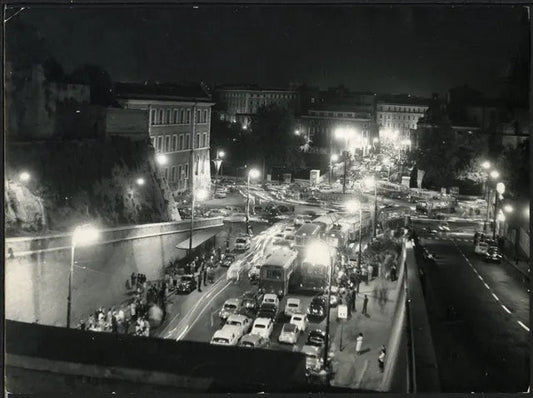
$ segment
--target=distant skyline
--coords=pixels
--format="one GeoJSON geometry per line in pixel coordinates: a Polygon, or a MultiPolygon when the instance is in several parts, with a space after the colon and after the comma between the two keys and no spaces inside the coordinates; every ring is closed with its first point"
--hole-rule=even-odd
{"type": "MultiPolygon", "coordinates": [[[[35,27],[44,39],[47,50],[68,72],[85,63],[96,64],[107,70],[115,81],[205,82],[211,84],[232,84],[255,83],[261,85],[286,86],[291,82],[305,83],[323,88],[343,84],[353,90],[383,93],[403,93],[428,97],[434,92],[443,93],[452,87],[466,84],[488,95],[496,95],[524,36],[523,15],[528,12],[521,6],[337,6],[286,5],[282,6],[233,6],[227,5],[115,7],[31,7],[16,15],[6,26],[6,40],[17,33],[18,22],[35,27]]],[[[18,54],[6,54],[7,61],[18,54]]]]}

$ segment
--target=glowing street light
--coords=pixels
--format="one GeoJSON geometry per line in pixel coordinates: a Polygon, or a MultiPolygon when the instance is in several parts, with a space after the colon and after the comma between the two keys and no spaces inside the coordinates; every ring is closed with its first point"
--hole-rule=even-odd
{"type": "Polygon", "coordinates": [[[145,182],[144,178],[140,177],[142,178],[137,178],[136,180],[136,184],[140,186],[142,186],[146,183],[145,182]]]}
{"type": "Polygon", "coordinates": [[[221,175],[222,173],[221,168],[223,161],[224,156],[225,158],[225,152],[222,150],[217,150],[216,154],[216,158],[213,161],[215,165],[216,172],[215,179],[215,190],[214,188],[215,194],[217,190],[217,186],[219,174],[219,171],[221,175]]]}
{"type": "Polygon", "coordinates": [[[494,179],[498,179],[500,175],[498,171],[496,170],[492,170],[490,173],[490,177],[494,179]]]}
{"type": "Polygon", "coordinates": [[[294,133],[296,136],[300,136],[301,134],[299,130],[297,128],[294,133]]]}
{"type": "Polygon", "coordinates": [[[164,165],[168,163],[168,159],[165,155],[161,154],[157,154],[156,157],[156,162],[160,165],[164,165]]]}
{"type": "Polygon", "coordinates": [[[99,237],[99,231],[91,225],[87,224],[75,228],[72,234],[71,249],[71,261],[69,275],[68,295],[67,302],[67,328],[70,328],[71,324],[71,313],[72,291],[72,283],[74,267],[75,257],[75,250],[76,246],[85,246],[93,244],[99,237]]]}
{"type": "Polygon", "coordinates": [[[225,152],[223,150],[219,150],[217,153],[217,157],[222,159],[223,158],[225,157],[225,152]]]}
{"type": "Polygon", "coordinates": [[[513,206],[512,206],[508,204],[504,205],[503,208],[504,212],[508,213],[512,213],[514,210],[513,206]]]}
{"type": "Polygon", "coordinates": [[[489,161],[485,161],[481,164],[482,168],[485,168],[483,169],[488,170],[491,166],[490,162],[489,161]]]}
{"type": "Polygon", "coordinates": [[[530,210],[529,206],[524,209],[524,213],[525,217],[529,219],[530,215],[530,210]]]}
{"type": "Polygon", "coordinates": [[[24,171],[19,174],[19,179],[23,182],[27,182],[31,179],[31,175],[28,172],[24,171]]]}

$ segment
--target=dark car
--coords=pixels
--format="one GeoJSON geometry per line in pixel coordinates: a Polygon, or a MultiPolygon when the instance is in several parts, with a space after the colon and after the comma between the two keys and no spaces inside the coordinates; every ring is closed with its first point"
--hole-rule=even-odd
{"type": "Polygon", "coordinates": [[[488,262],[493,262],[500,263],[503,257],[498,247],[494,246],[490,246],[487,251],[485,255],[485,261],[488,262]]]}
{"type": "Polygon", "coordinates": [[[242,297],[243,301],[243,307],[247,309],[247,310],[256,311],[258,308],[261,297],[259,297],[259,293],[257,293],[250,291],[248,291],[244,293],[242,297]]]}
{"type": "Polygon", "coordinates": [[[259,311],[257,314],[257,318],[267,318],[275,320],[277,318],[278,312],[278,308],[273,304],[265,303],[260,306],[259,311]]]}
{"type": "Polygon", "coordinates": [[[321,317],[325,316],[326,310],[326,300],[321,296],[317,297],[315,297],[311,302],[307,311],[308,315],[311,316],[321,317]]]}
{"type": "Polygon", "coordinates": [[[232,254],[226,254],[224,258],[221,263],[221,266],[225,267],[229,267],[235,260],[235,256],[232,254]]]}
{"type": "Polygon", "coordinates": [[[177,287],[177,292],[180,293],[189,293],[195,290],[197,286],[197,282],[195,277],[191,274],[187,275],[183,275],[181,278],[179,283],[177,287]]]}
{"type": "Polygon", "coordinates": [[[319,347],[323,347],[325,345],[326,333],[326,332],[320,329],[313,329],[309,334],[307,340],[306,345],[311,345],[319,347]]]}

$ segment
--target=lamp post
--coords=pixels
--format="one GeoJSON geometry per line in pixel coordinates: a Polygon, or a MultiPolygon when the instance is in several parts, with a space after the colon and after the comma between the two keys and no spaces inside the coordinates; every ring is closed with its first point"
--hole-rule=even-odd
{"type": "Polygon", "coordinates": [[[76,227],[72,235],[71,250],[71,260],[69,274],[68,292],[67,305],[67,328],[71,328],[71,314],[72,292],[72,285],[75,257],[75,250],[76,246],[82,246],[89,245],[97,240],[99,235],[98,231],[95,228],[88,224],[76,227]]]}
{"type": "Polygon", "coordinates": [[[333,163],[338,161],[338,155],[336,154],[332,154],[330,158],[330,162],[329,164],[330,168],[329,177],[329,184],[331,187],[331,182],[333,170],[333,163]]]}
{"type": "Polygon", "coordinates": [[[346,192],[347,169],[347,163],[349,150],[348,147],[349,138],[355,136],[355,130],[351,128],[337,128],[335,131],[335,137],[338,139],[344,139],[345,145],[343,152],[344,160],[344,166],[343,189],[343,194],[347,193],[346,192]]]}
{"type": "Polygon", "coordinates": [[[489,202],[489,197],[488,180],[489,174],[488,170],[490,169],[491,165],[489,161],[483,161],[481,165],[482,167],[485,171],[485,176],[483,184],[483,191],[482,193],[487,203],[487,211],[486,220],[485,220],[483,229],[485,233],[486,232],[487,224],[488,224],[489,202]]]}
{"type": "MultiPolygon", "coordinates": [[[[349,212],[353,214],[354,213],[358,210],[359,212],[359,237],[358,258],[357,264],[358,268],[359,268],[361,264],[362,248],[362,207],[360,203],[356,201],[350,201],[346,203],[346,207],[349,212]]],[[[355,220],[354,218],[353,228],[354,234],[355,232],[355,220]]]]}
{"type": "Polygon", "coordinates": [[[189,247],[187,255],[190,256],[192,252],[193,229],[194,217],[194,211],[196,199],[200,201],[205,200],[208,196],[208,194],[206,190],[200,189],[196,192],[192,192],[191,199],[191,216],[189,232],[189,247]]]}
{"type": "Polygon", "coordinates": [[[497,239],[496,238],[496,223],[497,219],[498,203],[499,197],[501,194],[502,196],[505,191],[505,184],[501,182],[500,182],[496,184],[495,201],[494,205],[493,226],[493,240],[497,239]]]}
{"type": "Polygon", "coordinates": [[[216,193],[217,186],[219,174],[219,170],[221,169],[222,162],[225,155],[225,152],[221,150],[217,151],[216,157],[213,161],[215,165],[216,171],[215,181],[215,185],[214,192],[216,193]]]}
{"type": "Polygon", "coordinates": [[[374,208],[373,227],[373,237],[376,237],[377,217],[378,213],[377,202],[377,183],[374,177],[373,176],[365,178],[364,182],[366,186],[372,187],[373,185],[374,191],[374,208]]]}
{"type": "Polygon", "coordinates": [[[258,178],[260,174],[259,170],[253,168],[248,171],[247,180],[247,190],[246,211],[246,230],[249,235],[250,235],[251,230],[250,229],[249,219],[250,213],[250,180],[253,179],[258,178]]]}

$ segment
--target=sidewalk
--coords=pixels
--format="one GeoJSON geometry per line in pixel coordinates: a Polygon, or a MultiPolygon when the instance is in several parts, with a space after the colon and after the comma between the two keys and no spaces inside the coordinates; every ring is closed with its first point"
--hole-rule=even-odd
{"type": "Polygon", "coordinates": [[[395,298],[398,281],[381,280],[377,279],[369,282],[368,286],[362,283],[356,301],[356,311],[349,319],[345,321],[342,342],[342,351],[339,350],[341,329],[340,324],[333,339],[335,358],[337,362],[337,372],[331,383],[335,386],[376,391],[381,391],[384,373],[379,370],[377,359],[381,345],[387,346],[391,331],[397,297],[395,298]],[[359,356],[355,356],[355,340],[359,332],[363,333],[363,353],[359,356]],[[361,313],[365,293],[369,299],[366,316],[361,313]]]}

